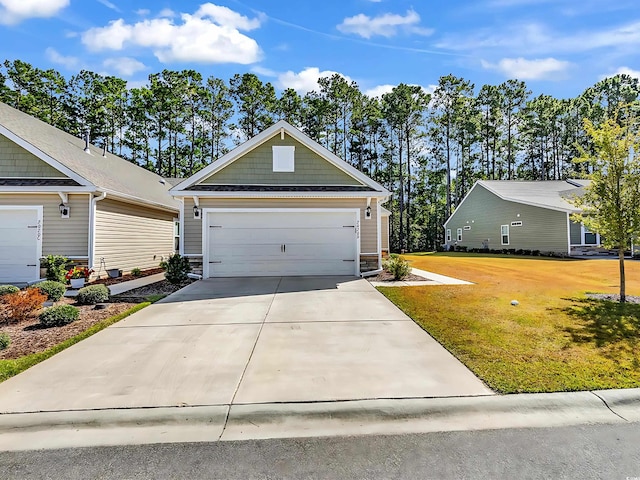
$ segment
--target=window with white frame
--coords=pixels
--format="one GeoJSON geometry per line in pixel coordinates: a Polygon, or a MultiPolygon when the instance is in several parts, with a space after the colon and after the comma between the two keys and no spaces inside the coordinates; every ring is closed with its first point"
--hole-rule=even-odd
{"type": "Polygon", "coordinates": [[[446,232],[446,240],[447,242],[451,242],[452,237],[452,233],[451,229],[447,229],[446,232]]]}
{"type": "Polygon", "coordinates": [[[463,230],[462,228],[458,228],[457,231],[457,241],[462,241],[462,236],[463,230]]]}
{"type": "Polygon", "coordinates": [[[501,245],[509,245],[509,225],[501,225],[501,245]]]}
{"type": "Polygon", "coordinates": [[[175,252],[179,252],[180,248],[180,223],[178,219],[174,219],[174,250],[175,252]]]}
{"type": "Polygon", "coordinates": [[[295,146],[272,146],[273,158],[273,172],[294,172],[295,168],[295,146]]]}

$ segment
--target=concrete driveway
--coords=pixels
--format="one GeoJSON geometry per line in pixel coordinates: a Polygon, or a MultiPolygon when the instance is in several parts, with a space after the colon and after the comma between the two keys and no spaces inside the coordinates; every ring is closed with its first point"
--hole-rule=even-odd
{"type": "Polygon", "coordinates": [[[219,405],[368,399],[486,395],[492,393],[473,374],[376,290],[366,280],[348,277],[271,277],[212,279],[197,282],[13,378],[0,385],[0,413],[171,406],[219,405]]]}

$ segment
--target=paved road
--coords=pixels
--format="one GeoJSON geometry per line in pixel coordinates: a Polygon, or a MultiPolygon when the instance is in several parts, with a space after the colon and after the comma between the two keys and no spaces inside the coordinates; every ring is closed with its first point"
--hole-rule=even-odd
{"type": "Polygon", "coordinates": [[[345,437],[186,444],[175,444],[0,453],[0,477],[4,479],[182,479],[409,479],[531,479],[554,478],[589,479],[631,479],[640,477],[640,424],[568,427],[549,429],[520,429],[493,431],[436,433],[418,435],[345,437]]]}

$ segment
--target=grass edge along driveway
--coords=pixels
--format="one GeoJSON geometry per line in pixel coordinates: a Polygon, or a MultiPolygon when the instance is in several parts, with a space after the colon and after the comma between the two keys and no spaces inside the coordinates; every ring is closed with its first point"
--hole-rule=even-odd
{"type": "MultiPolygon", "coordinates": [[[[380,291],[468,367],[491,388],[502,393],[547,392],[640,387],[640,305],[621,306],[616,303],[588,300],[586,292],[616,293],[618,289],[617,262],[608,260],[578,260],[454,253],[405,255],[413,267],[474,282],[472,286],[380,287],[380,291]],[[510,302],[515,299],[521,303],[513,307],[510,302]]],[[[628,261],[627,266],[627,295],[640,295],[640,262],[628,261]]]]}

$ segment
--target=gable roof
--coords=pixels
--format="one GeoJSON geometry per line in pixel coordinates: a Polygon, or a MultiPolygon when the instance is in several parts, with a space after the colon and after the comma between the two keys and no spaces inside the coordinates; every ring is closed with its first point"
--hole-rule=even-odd
{"type": "MultiPolygon", "coordinates": [[[[0,102],[0,134],[17,144],[76,182],[78,186],[67,186],[66,191],[84,191],[91,192],[100,191],[129,200],[175,210],[179,210],[179,203],[169,195],[168,190],[172,186],[156,174],[108,152],[103,157],[101,148],[90,145],[90,155],[84,151],[84,141],[42,121],[0,102]]],[[[28,191],[35,191],[43,185],[32,185],[28,191]]],[[[49,190],[55,186],[51,185],[49,190]]]]}
{"type": "MultiPolygon", "coordinates": [[[[197,187],[198,183],[210,177],[243,156],[264,143],[279,133],[284,132],[334,166],[353,178],[365,188],[360,189],[342,190],[336,188],[328,192],[327,188],[319,187],[316,191],[322,193],[333,193],[345,196],[359,196],[386,197],[391,194],[388,190],[319,144],[285,121],[281,120],[275,124],[244,143],[171,189],[171,193],[178,196],[200,194],[204,192],[215,192],[223,189],[223,187],[216,189],[197,187]]],[[[255,190],[244,188],[240,193],[249,191],[260,192],[274,192],[273,189],[266,188],[255,190]]],[[[290,194],[310,192],[311,188],[289,190],[290,194]]],[[[276,189],[277,193],[282,194],[282,189],[276,189]]],[[[228,192],[233,189],[229,188],[223,190],[228,192]]]]}
{"type": "Polygon", "coordinates": [[[477,184],[504,200],[555,210],[577,213],[581,210],[567,200],[574,195],[581,195],[584,190],[584,186],[589,184],[589,180],[574,180],[570,179],[565,181],[523,181],[513,180],[509,181],[491,180],[479,180],[477,184]]]}

